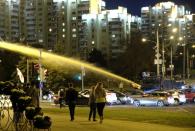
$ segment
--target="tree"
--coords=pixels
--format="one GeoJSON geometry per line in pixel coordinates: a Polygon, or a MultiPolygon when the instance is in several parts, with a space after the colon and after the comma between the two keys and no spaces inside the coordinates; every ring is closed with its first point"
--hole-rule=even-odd
{"type": "Polygon", "coordinates": [[[3,81],[7,81],[11,79],[12,71],[13,73],[16,69],[16,65],[20,59],[20,56],[18,54],[11,52],[3,50],[1,51],[0,52],[0,57],[1,61],[0,66],[0,73],[1,71],[0,80],[3,81]]]}
{"type": "Polygon", "coordinates": [[[113,62],[112,63],[112,70],[118,74],[130,79],[135,80],[137,80],[139,77],[141,72],[146,71],[153,71],[154,67],[153,60],[154,62],[154,52],[152,43],[143,43],[141,40],[142,38],[140,33],[138,32],[133,34],[132,33],[131,43],[129,44],[128,45],[126,52],[119,57],[118,59],[113,62]]]}
{"type": "Polygon", "coordinates": [[[100,51],[95,48],[89,53],[89,56],[88,61],[91,63],[93,63],[97,66],[106,67],[106,61],[103,56],[101,51],[100,51]]]}

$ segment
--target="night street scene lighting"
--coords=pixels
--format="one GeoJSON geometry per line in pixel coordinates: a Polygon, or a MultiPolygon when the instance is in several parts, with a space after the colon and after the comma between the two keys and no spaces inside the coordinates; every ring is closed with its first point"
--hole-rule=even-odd
{"type": "Polygon", "coordinates": [[[166,130],[175,131],[190,131],[194,130],[195,124],[195,33],[195,11],[194,0],[174,0],[164,1],[144,0],[140,1],[136,0],[0,0],[0,130],[5,131],[31,131],[37,130],[60,131],[79,131],[83,129],[90,131],[94,130],[99,131],[107,130],[118,131],[118,130],[129,131],[145,130],[152,131],[162,131],[166,130]]]}

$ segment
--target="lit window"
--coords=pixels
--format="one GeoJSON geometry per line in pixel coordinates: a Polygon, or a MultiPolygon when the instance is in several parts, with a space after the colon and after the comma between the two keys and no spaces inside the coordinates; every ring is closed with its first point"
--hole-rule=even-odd
{"type": "Polygon", "coordinates": [[[112,37],[115,38],[116,37],[113,33],[112,37]]]}
{"type": "Polygon", "coordinates": [[[65,26],[65,23],[62,23],[62,26],[65,26]]]}
{"type": "Polygon", "coordinates": [[[63,34],[62,37],[65,38],[65,34],[63,34]]]}
{"type": "Polygon", "coordinates": [[[72,17],[72,20],[76,20],[76,17],[72,17]]]}
{"type": "Polygon", "coordinates": [[[62,9],[64,9],[64,6],[62,6],[62,9]]]}
{"type": "Polygon", "coordinates": [[[42,43],[44,41],[41,39],[39,39],[39,43],[42,43]]]}
{"type": "Polygon", "coordinates": [[[73,34],[72,37],[76,37],[76,34],[73,34]]]}
{"type": "Polygon", "coordinates": [[[76,32],[76,29],[74,28],[71,30],[74,32],[76,32]]]}
{"type": "Polygon", "coordinates": [[[64,32],[65,32],[65,29],[61,30],[64,32]]]}
{"type": "Polygon", "coordinates": [[[49,32],[52,32],[52,30],[53,29],[49,28],[49,32]]]}
{"type": "Polygon", "coordinates": [[[93,40],[92,42],[93,46],[95,43],[93,40]]]}

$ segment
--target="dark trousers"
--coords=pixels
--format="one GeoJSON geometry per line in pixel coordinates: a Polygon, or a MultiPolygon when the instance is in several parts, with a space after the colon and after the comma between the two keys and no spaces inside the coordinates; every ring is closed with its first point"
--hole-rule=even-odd
{"type": "Polygon", "coordinates": [[[97,105],[98,115],[101,116],[99,117],[103,119],[103,111],[105,106],[105,102],[101,102],[103,103],[97,103],[97,105]]]}
{"type": "Polygon", "coordinates": [[[64,103],[64,100],[61,96],[59,99],[60,108],[62,108],[62,107],[64,103]]]}
{"type": "Polygon", "coordinates": [[[89,118],[90,121],[91,117],[93,113],[93,120],[95,120],[96,116],[96,103],[90,103],[90,107],[89,118]]]}
{"type": "Polygon", "coordinates": [[[75,110],[76,102],[71,102],[69,104],[68,103],[69,109],[71,120],[72,122],[74,120],[74,116],[75,110]]]}

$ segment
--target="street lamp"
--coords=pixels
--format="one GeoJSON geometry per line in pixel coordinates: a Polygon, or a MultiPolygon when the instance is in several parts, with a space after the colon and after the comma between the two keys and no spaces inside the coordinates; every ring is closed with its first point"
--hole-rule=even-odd
{"type": "Polygon", "coordinates": [[[155,57],[156,55],[155,63],[157,66],[157,77],[161,76],[160,75],[160,66],[161,62],[160,59],[159,46],[159,40],[158,29],[157,27],[156,36],[156,41],[148,40],[144,38],[143,37],[142,42],[144,42],[148,41],[152,42],[156,44],[156,54],[155,57]]]}

